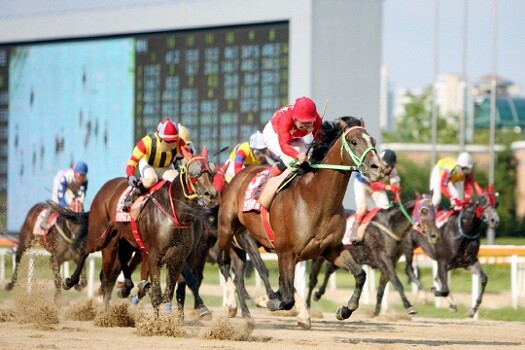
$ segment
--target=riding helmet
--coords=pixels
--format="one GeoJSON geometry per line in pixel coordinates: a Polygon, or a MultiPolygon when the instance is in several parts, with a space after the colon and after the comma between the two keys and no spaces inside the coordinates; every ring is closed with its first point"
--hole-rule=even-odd
{"type": "Polygon", "coordinates": [[[82,161],[77,161],[74,166],[73,168],[75,173],[81,174],[82,175],[86,175],[88,172],[88,167],[86,163],[82,161]]]}
{"type": "Polygon", "coordinates": [[[394,151],[393,151],[389,149],[385,149],[380,153],[380,157],[385,164],[385,165],[389,166],[393,166],[395,165],[397,161],[397,157],[394,151]]]}
{"type": "Polygon", "coordinates": [[[165,118],[158,126],[157,130],[159,137],[163,140],[167,142],[173,142],[178,140],[179,138],[179,134],[177,128],[173,122],[168,118],[165,118]]]}
{"type": "Polygon", "coordinates": [[[315,121],[317,117],[317,109],[315,104],[311,98],[305,97],[301,97],[295,100],[292,106],[292,110],[293,114],[297,121],[305,123],[310,123],[315,121]]]}
{"type": "Polygon", "coordinates": [[[471,155],[467,152],[464,152],[460,153],[457,159],[457,162],[459,166],[463,168],[467,168],[472,169],[473,167],[473,159],[471,155]]]}
{"type": "Polygon", "coordinates": [[[266,146],[264,142],[263,135],[260,131],[257,131],[257,132],[251,135],[249,139],[249,145],[251,149],[263,150],[267,147],[266,146]]]}

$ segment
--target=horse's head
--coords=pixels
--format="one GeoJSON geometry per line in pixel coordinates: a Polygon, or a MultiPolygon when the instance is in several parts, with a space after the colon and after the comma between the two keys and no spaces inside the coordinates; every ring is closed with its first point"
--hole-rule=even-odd
{"type": "Polygon", "coordinates": [[[496,210],[499,203],[496,195],[493,190],[493,185],[491,184],[488,189],[480,194],[473,203],[474,211],[476,217],[480,219],[488,225],[489,227],[494,229],[498,227],[499,223],[499,216],[496,210]]]}
{"type": "Polygon", "coordinates": [[[352,164],[353,163],[361,174],[371,182],[374,182],[380,180],[384,177],[384,171],[385,165],[379,157],[375,148],[376,142],[374,138],[370,136],[365,128],[365,124],[363,119],[360,119],[358,125],[348,126],[341,136],[342,145],[341,148],[341,155],[343,158],[343,162],[352,164]]]}
{"type": "Polygon", "coordinates": [[[413,219],[415,224],[417,223],[421,231],[427,238],[430,244],[435,244],[439,239],[439,230],[436,225],[436,211],[431,199],[432,197],[423,193],[422,197],[419,193],[416,193],[416,204],[414,208],[413,215],[413,219]]]}
{"type": "Polygon", "coordinates": [[[207,208],[210,208],[216,205],[218,200],[218,193],[213,184],[213,178],[217,171],[214,163],[208,162],[208,160],[206,148],[204,148],[200,155],[192,155],[184,149],[182,150],[186,163],[180,167],[181,177],[185,183],[188,191],[187,196],[193,196],[198,198],[199,204],[207,208]]]}

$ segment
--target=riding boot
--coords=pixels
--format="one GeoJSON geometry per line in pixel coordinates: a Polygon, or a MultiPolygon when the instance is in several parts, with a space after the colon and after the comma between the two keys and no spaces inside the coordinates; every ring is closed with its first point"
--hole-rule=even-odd
{"type": "Polygon", "coordinates": [[[280,175],[287,168],[285,164],[281,161],[279,161],[272,166],[270,170],[269,177],[275,177],[280,175]]]}
{"type": "Polygon", "coordinates": [[[134,201],[142,194],[142,190],[140,188],[136,187],[129,193],[129,194],[125,200],[124,200],[122,208],[122,211],[127,212],[129,212],[131,208],[134,201]]]}
{"type": "Polygon", "coordinates": [[[351,233],[350,238],[350,242],[355,245],[360,244],[362,241],[363,237],[359,237],[357,233],[358,229],[364,218],[366,214],[356,214],[354,223],[353,224],[351,233]]]}

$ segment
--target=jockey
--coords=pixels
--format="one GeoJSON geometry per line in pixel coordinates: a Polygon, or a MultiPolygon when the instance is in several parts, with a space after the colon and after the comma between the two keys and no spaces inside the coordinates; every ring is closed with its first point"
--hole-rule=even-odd
{"type": "Polygon", "coordinates": [[[263,130],[264,142],[269,151],[281,159],[271,169],[270,174],[271,178],[280,175],[287,167],[290,162],[296,160],[299,165],[309,159],[306,154],[307,148],[307,142],[311,141],[312,135],[316,140],[321,141],[321,136],[318,132],[321,126],[322,120],[317,111],[316,105],[313,100],[307,97],[300,97],[292,104],[287,105],[277,110],[272,117],[263,130]]]}
{"type": "Polygon", "coordinates": [[[482,191],[481,187],[474,181],[473,164],[473,158],[469,153],[464,152],[458,155],[457,160],[447,157],[439,160],[432,170],[430,181],[430,190],[433,191],[432,202],[436,208],[440,205],[442,193],[449,199],[451,204],[457,212],[461,210],[468,204],[474,188],[479,195],[482,191]]]}
{"type": "Polygon", "coordinates": [[[396,169],[397,157],[394,151],[386,149],[379,154],[385,165],[385,177],[382,181],[372,182],[368,182],[358,171],[354,182],[354,190],[356,202],[356,208],[355,219],[351,232],[350,241],[354,244],[360,243],[363,237],[359,237],[357,230],[364,219],[368,211],[368,199],[371,198],[375,205],[384,209],[389,208],[391,204],[386,191],[390,191],[396,196],[401,195],[400,178],[396,169]]]}
{"type": "Polygon", "coordinates": [[[243,167],[251,165],[258,165],[267,162],[268,151],[264,142],[263,135],[260,131],[258,131],[250,136],[249,142],[241,143],[235,146],[228,159],[222,168],[226,175],[228,183],[243,167]]]}
{"type": "Polygon", "coordinates": [[[72,168],[64,169],[58,172],[54,178],[53,183],[52,200],[62,207],[68,207],[72,199],[76,198],[83,204],[85,200],[85,195],[87,190],[88,182],[87,178],[88,168],[87,164],[82,161],[77,161],[72,168]],[[66,195],[68,190],[75,197],[70,198],[66,195]]]}
{"type": "MultiPolygon", "coordinates": [[[[88,165],[82,161],[77,161],[72,168],[63,169],[56,174],[53,181],[52,200],[53,201],[62,207],[69,207],[72,203],[74,199],[78,200],[83,206],[88,185],[87,172],[88,174],[88,165]]],[[[48,230],[47,222],[51,212],[50,210],[46,212],[40,225],[43,230],[48,230]]]]}
{"type": "Polygon", "coordinates": [[[176,126],[169,118],[165,118],[157,127],[157,131],[152,134],[144,136],[136,145],[126,167],[126,174],[129,184],[133,189],[126,199],[123,204],[123,211],[129,211],[134,200],[138,198],[143,191],[154,186],[161,179],[173,181],[178,173],[173,163],[177,155],[181,153],[181,147],[187,147],[185,141],[179,137],[179,132],[176,126]],[[137,165],[138,165],[141,181],[137,180],[135,174],[137,165]]]}
{"type": "Polygon", "coordinates": [[[191,137],[190,132],[188,128],[179,123],[178,123],[177,127],[179,132],[180,138],[184,141],[186,145],[190,150],[192,155],[196,154],[195,150],[191,137]]]}

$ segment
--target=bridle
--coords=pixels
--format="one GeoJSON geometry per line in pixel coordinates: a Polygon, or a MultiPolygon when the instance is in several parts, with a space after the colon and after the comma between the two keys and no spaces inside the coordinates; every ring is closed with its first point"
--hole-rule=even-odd
{"type": "Polygon", "coordinates": [[[353,130],[360,129],[367,130],[361,126],[355,126],[347,129],[341,136],[341,147],[340,151],[341,155],[341,160],[343,160],[344,151],[346,151],[354,163],[354,166],[347,165],[327,164],[310,164],[311,168],[322,169],[327,169],[347,171],[357,171],[362,172],[364,165],[364,160],[367,154],[372,151],[376,152],[375,147],[368,147],[360,156],[356,155],[348,143],[346,137],[349,132],[353,130]]]}

